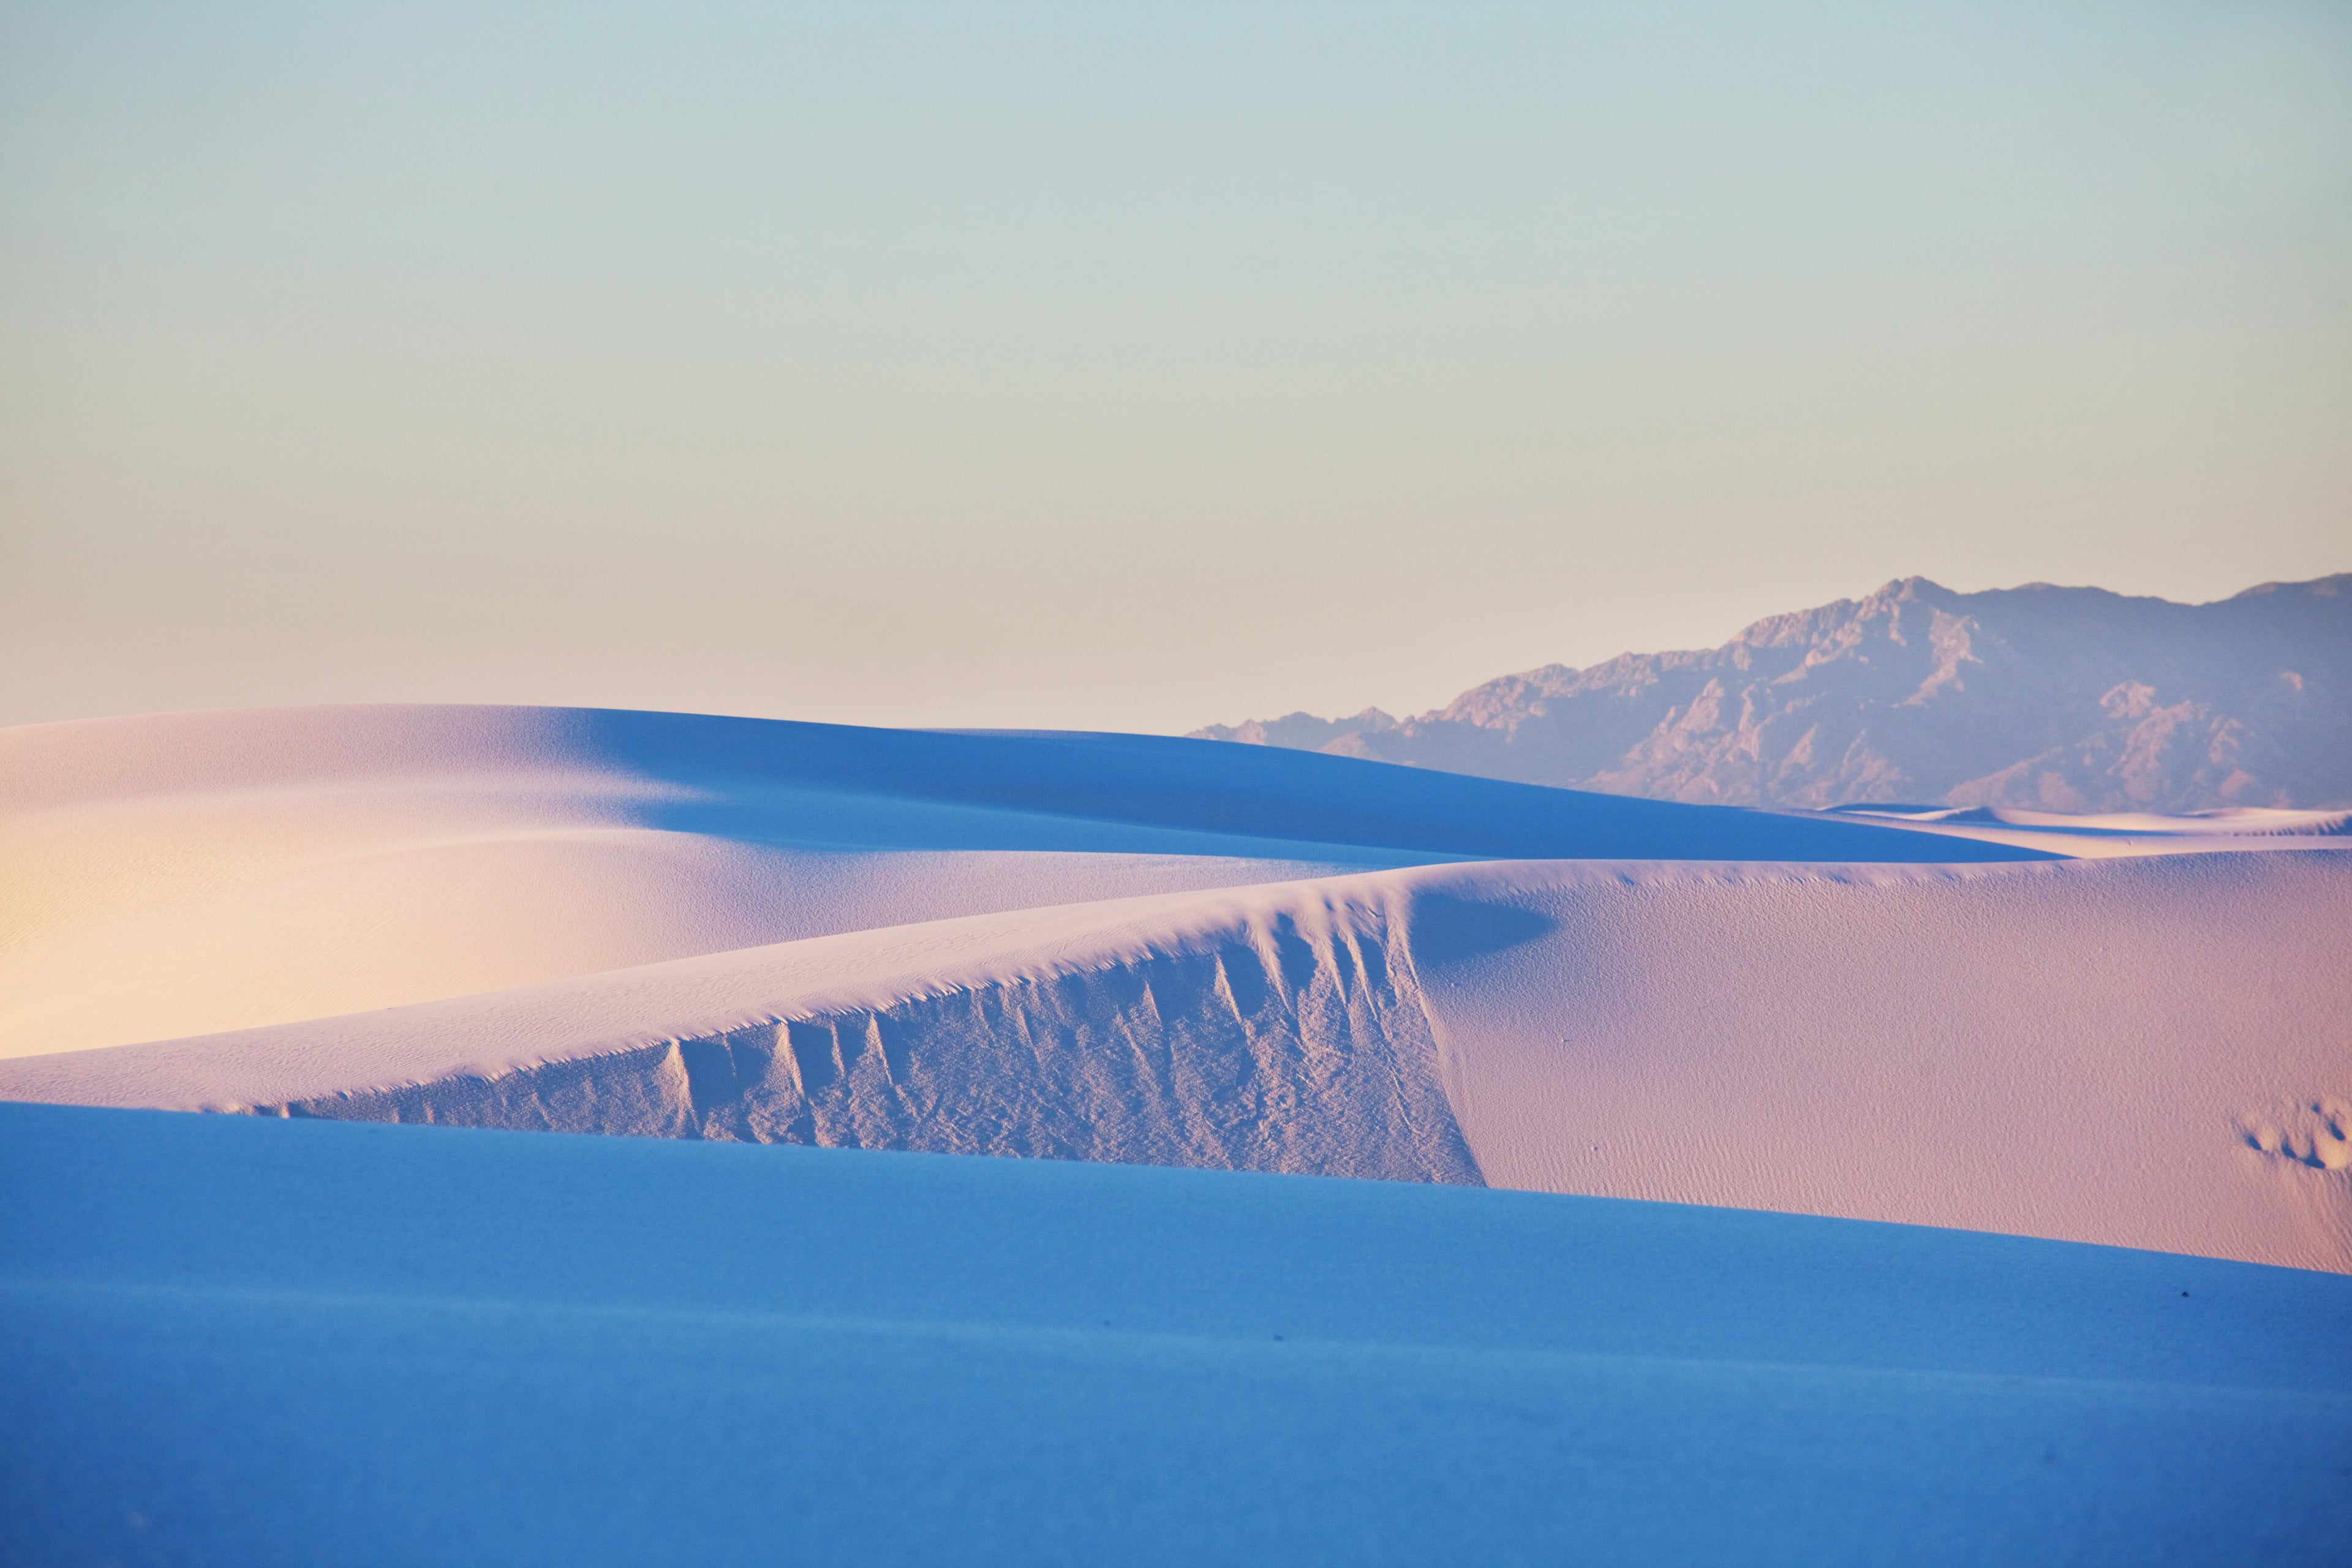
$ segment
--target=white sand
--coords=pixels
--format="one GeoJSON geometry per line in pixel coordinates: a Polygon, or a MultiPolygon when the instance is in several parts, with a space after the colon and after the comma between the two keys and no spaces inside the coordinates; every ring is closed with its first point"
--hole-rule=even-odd
{"type": "Polygon", "coordinates": [[[2118,855],[2120,847],[2336,847],[2341,822],[2282,814],[2094,824],[2043,817],[1909,825],[1607,800],[1321,758],[1137,738],[931,735],[540,710],[384,710],[187,716],[0,732],[16,797],[0,1089],[9,1098],[1021,1154],[1466,1182],[1958,1226],[2352,1270],[2352,853],[2118,855]],[[1947,866],[1947,857],[2032,855],[2018,840],[2088,847],[2100,858],[1947,866]]]}
{"type": "Polygon", "coordinates": [[[2352,1523],[2340,1467],[2352,1440],[2352,1279],[2159,1254],[1834,1220],[1453,1188],[1097,1165],[0,1105],[0,1561],[58,1562],[1073,1564],[1587,1563],[1637,1564],[2327,1562],[2352,1523]]]}
{"type": "MultiPolygon", "coordinates": [[[[650,714],[526,709],[377,707],[184,714],[0,730],[0,852],[10,872],[0,896],[0,1057],[86,1048],[355,1012],[730,949],[949,916],[1492,855],[1788,853],[1805,858],[1913,858],[1916,835],[1843,821],[1784,821],[1274,754],[1237,758],[1213,747],[1139,737],[949,735],[650,714]]],[[[2001,846],[1965,846],[1980,858],[2018,853],[2001,846]]]]}
{"type": "Polygon", "coordinates": [[[2352,1270],[2352,851],[1957,868],[1630,868],[1616,872],[1528,866],[1423,878],[1414,942],[1425,1005],[1445,1056],[1447,1095],[1486,1181],[1498,1185],[1888,1219],[2352,1270]],[[1488,952],[1443,934],[1456,926],[1519,939],[1488,952]]]}
{"type": "Polygon", "coordinates": [[[2009,813],[1772,814],[1597,797],[1261,749],[1115,736],[934,734],[536,710],[352,709],[183,716],[0,731],[0,1559],[14,1561],[1076,1563],[2266,1562],[2323,1556],[2352,1529],[2351,846],[2336,817],[2079,820],[2009,813]]]}

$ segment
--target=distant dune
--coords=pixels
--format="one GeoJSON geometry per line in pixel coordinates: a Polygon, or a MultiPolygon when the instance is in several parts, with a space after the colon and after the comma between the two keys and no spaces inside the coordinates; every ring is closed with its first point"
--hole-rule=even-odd
{"type": "Polygon", "coordinates": [[[1581,670],[1554,665],[1486,682],[1433,712],[1400,721],[1376,709],[1339,721],[1302,714],[1195,731],[1195,737],[1324,752],[1498,778],[1686,802],[1815,808],[1854,803],[1914,802],[2067,812],[2191,812],[2234,806],[2352,807],[2352,573],[2295,584],[2270,584],[2198,606],[2050,584],[1962,595],[1919,577],[1894,581],[1869,596],[1759,621],[1717,650],[1624,656],[1581,670]]]}
{"type": "Polygon", "coordinates": [[[16,787],[0,1098],[1011,1155],[1490,1184],[1958,1226],[2352,1271],[2352,1082],[2346,1079],[2352,874],[2342,815],[2242,810],[2200,818],[2071,818],[1993,811],[1763,812],[1576,794],[1278,751],[1138,737],[903,732],[663,715],[535,710],[382,708],[193,715],[31,728],[0,733],[16,787]]]}

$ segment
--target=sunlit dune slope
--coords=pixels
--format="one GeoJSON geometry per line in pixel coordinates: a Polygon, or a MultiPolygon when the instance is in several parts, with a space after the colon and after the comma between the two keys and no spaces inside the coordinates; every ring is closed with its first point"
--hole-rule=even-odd
{"type": "Polygon", "coordinates": [[[1544,866],[1485,868],[1417,877],[1412,952],[1452,1108],[1486,1181],[1500,1185],[1895,1219],[2352,1270],[2352,850],[1948,868],[1623,868],[1614,875],[1544,866]]]}

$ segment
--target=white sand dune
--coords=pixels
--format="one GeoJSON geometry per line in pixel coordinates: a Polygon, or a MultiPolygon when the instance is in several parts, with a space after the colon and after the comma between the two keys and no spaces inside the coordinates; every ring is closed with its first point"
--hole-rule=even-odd
{"type": "Polygon", "coordinates": [[[482,709],[351,709],[176,716],[0,731],[0,1559],[14,1562],[1644,1563],[2269,1562],[2326,1553],[2352,1530],[2352,847],[2339,819],[2277,814],[2093,821],[2000,812],[1771,813],[1600,797],[1293,752],[1134,737],[909,733],[646,714],[482,709]]]}
{"type": "Polygon", "coordinates": [[[1451,901],[1417,907],[1415,948],[1425,1005],[1445,1058],[1448,1098],[1486,1180],[1497,1185],[1903,1220],[2352,1271],[2352,853],[2336,851],[1952,868],[1629,868],[1613,874],[1511,867],[1425,882],[1451,901]],[[1448,941],[1441,927],[1455,921],[1494,940],[1448,941]]]}
{"type": "Polygon", "coordinates": [[[794,780],[650,773],[586,745],[557,715],[526,710],[397,710],[184,716],[0,731],[11,797],[0,841],[12,872],[0,911],[0,1057],[67,1050],[342,1014],[747,946],[952,915],[1304,876],[1423,858],[1107,823],[1031,824],[1020,815],[794,780]]]}
{"type": "Polygon", "coordinates": [[[1826,1219],[1431,1186],[1122,1167],[0,1105],[0,1561],[60,1562],[1051,1564],[1588,1563],[1633,1564],[2325,1562],[2351,1531],[2352,1279],[2160,1254],[1826,1219]]]}
{"type": "Polygon", "coordinates": [[[2073,815],[2005,807],[1843,806],[1830,814],[1859,821],[1883,822],[1985,842],[2039,848],[2079,858],[2311,847],[2313,840],[2352,837],[2352,811],[2235,806],[2173,816],[2143,812],[2073,815]]]}
{"type": "Polygon", "coordinates": [[[1997,824],[2044,844],[2086,839],[2103,858],[2069,860],[1908,825],[1606,799],[1257,749],[1117,737],[935,735],[519,710],[351,710],[143,721],[11,732],[55,899],[73,910],[15,945],[5,1098],[1054,1157],[1472,1183],[1959,1226],[2352,1271],[2350,854],[2332,820],[1997,824]],[[137,974],[108,1035],[89,994],[112,939],[137,974]],[[254,910],[299,894],[348,918],[286,921],[283,942],[256,944],[254,910]],[[2210,849],[2233,831],[2273,853],[2115,856],[2122,839],[2210,849]],[[367,1010],[288,1019],[305,996],[364,994],[367,1010]],[[185,1026],[123,1035],[131,1017],[185,1026]]]}
{"type": "Polygon", "coordinates": [[[930,734],[650,713],[494,708],[375,707],[171,715],[0,730],[0,851],[11,873],[0,896],[0,1057],[78,1049],[366,1010],[718,951],[934,918],[1470,857],[1760,853],[1800,858],[1913,858],[1918,839],[1883,826],[1723,813],[1139,736],[930,734]]]}
{"type": "Polygon", "coordinates": [[[1144,1163],[1454,1182],[1906,1221],[2352,1271],[2352,1122],[2341,1084],[2352,998],[2340,933],[2352,927],[2352,855],[2328,852],[1971,868],[1488,863],[1030,910],[846,933],[341,1018],[0,1064],[0,1095],[47,1100],[1144,1163]]]}

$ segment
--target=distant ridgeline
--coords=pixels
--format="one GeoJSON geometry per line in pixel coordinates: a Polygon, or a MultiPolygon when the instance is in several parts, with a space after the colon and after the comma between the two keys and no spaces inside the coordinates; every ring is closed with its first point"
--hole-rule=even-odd
{"type": "Polygon", "coordinates": [[[1763,619],[1717,650],[1623,656],[1581,671],[1558,664],[1486,682],[1436,710],[1401,721],[1376,709],[1339,721],[1303,714],[1193,731],[1195,737],[1317,751],[1490,777],[1689,802],[1820,808],[1848,803],[1907,802],[2092,812],[2352,805],[2352,573],[2296,584],[2267,584],[2204,605],[2042,584],[1964,595],[1917,577],[1893,582],[1865,598],[1763,619]]]}

